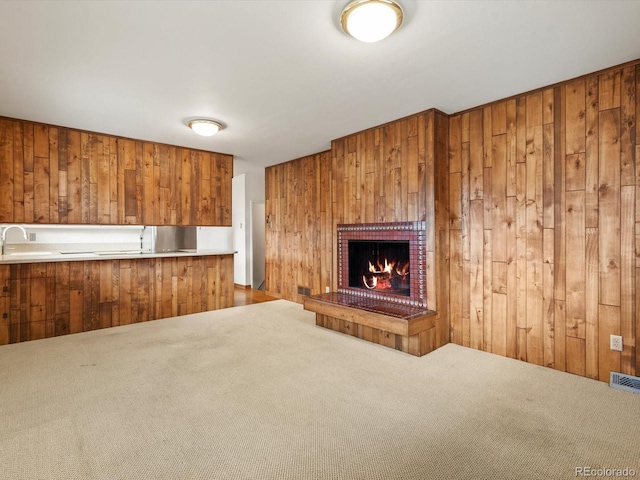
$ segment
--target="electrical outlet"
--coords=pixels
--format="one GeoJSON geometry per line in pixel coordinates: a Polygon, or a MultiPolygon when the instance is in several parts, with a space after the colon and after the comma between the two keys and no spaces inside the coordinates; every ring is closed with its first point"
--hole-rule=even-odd
{"type": "Polygon", "coordinates": [[[325,287],[325,292],[328,293],[330,293],[330,287],[328,286],[325,287]]]}
{"type": "Polygon", "coordinates": [[[622,336],[618,335],[610,335],[610,349],[616,351],[623,351],[623,345],[622,336]]]}
{"type": "Polygon", "coordinates": [[[32,241],[36,241],[36,233],[34,232],[29,232],[28,237],[29,241],[34,242],[32,241]]]}

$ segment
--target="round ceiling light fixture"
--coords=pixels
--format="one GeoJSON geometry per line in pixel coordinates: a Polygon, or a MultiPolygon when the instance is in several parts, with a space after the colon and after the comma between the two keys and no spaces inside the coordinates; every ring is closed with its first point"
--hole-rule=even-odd
{"type": "Polygon", "coordinates": [[[403,21],[403,11],[399,4],[391,0],[354,0],[346,6],[341,15],[341,24],[344,31],[348,34],[360,41],[371,43],[379,41],[385,38],[398,29],[401,25],[403,21]]]}
{"type": "Polygon", "coordinates": [[[210,136],[214,135],[224,128],[221,124],[212,120],[204,119],[197,119],[189,122],[188,125],[194,132],[202,136],[210,136]]]}

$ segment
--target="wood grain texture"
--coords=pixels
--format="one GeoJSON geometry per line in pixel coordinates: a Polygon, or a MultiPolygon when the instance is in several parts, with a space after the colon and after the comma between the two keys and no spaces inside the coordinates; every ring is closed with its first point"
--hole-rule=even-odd
{"type": "MultiPolygon", "coordinates": [[[[416,335],[425,330],[434,328],[434,322],[435,316],[434,312],[429,312],[425,311],[421,317],[414,317],[410,319],[396,317],[352,307],[324,301],[323,299],[315,297],[306,297],[303,303],[305,309],[316,312],[321,315],[339,319],[360,326],[374,328],[391,333],[406,337],[416,335]]],[[[357,331],[353,331],[353,336],[358,336],[357,331]]]]}
{"type": "MultiPolygon", "coordinates": [[[[333,292],[337,289],[336,226],[343,223],[368,223],[390,221],[427,221],[427,282],[426,294],[429,308],[437,311],[436,323],[429,331],[412,340],[397,340],[399,346],[406,344],[406,348],[427,352],[448,342],[450,337],[449,310],[449,165],[449,120],[445,114],[431,110],[333,141],[331,150],[266,168],[266,213],[271,222],[266,231],[266,289],[270,294],[301,303],[304,297],[297,289],[308,287],[311,294],[323,293],[328,285],[333,292]]],[[[394,345],[396,340],[366,328],[352,328],[351,334],[380,339],[394,345]]],[[[325,315],[320,322],[342,330],[346,328],[340,320],[325,315]]]]}
{"type": "Polygon", "coordinates": [[[640,173],[636,165],[639,149],[637,124],[640,62],[518,96],[506,102],[506,169],[502,164],[502,101],[450,117],[449,158],[457,165],[460,156],[460,174],[451,173],[449,197],[452,207],[450,236],[453,260],[469,251],[470,269],[458,260],[451,267],[451,340],[459,344],[484,349],[487,317],[479,321],[480,282],[491,281],[492,352],[608,382],[610,370],[637,375],[640,370],[637,352],[639,343],[638,281],[640,241],[640,173]],[[486,191],[487,182],[474,181],[475,142],[493,142],[491,169],[491,192],[486,191]],[[470,122],[469,188],[465,184],[465,134],[463,127],[465,116],[470,122]],[[609,334],[622,334],[624,347],[622,354],[609,350],[609,334]],[[478,260],[480,255],[492,257],[492,276],[481,274],[488,264],[478,260]],[[492,109],[490,136],[486,124],[486,109],[492,109]],[[490,243],[480,232],[489,228],[492,233],[490,243]],[[505,257],[507,270],[503,276],[499,260],[505,257]],[[489,225],[482,212],[493,212],[489,225]],[[463,287],[465,280],[471,286],[466,292],[463,287]],[[466,329],[471,342],[464,342],[466,329]]]}
{"type": "Polygon", "coordinates": [[[328,151],[265,169],[265,183],[267,224],[265,233],[266,243],[266,290],[270,293],[286,299],[302,303],[303,295],[298,292],[298,287],[309,288],[312,295],[324,292],[327,285],[333,288],[333,258],[334,242],[331,228],[332,222],[331,200],[332,194],[331,153],[328,151]]]}
{"type": "Polygon", "coordinates": [[[233,306],[233,255],[194,257],[87,261],[0,265],[0,345],[74,333],[229,307],[233,306]],[[186,277],[190,272],[194,272],[196,281],[184,284],[186,277]],[[196,299],[187,306],[187,299],[196,299]]]}
{"type": "Polygon", "coordinates": [[[207,226],[231,226],[231,184],[233,156],[225,154],[206,152],[54,126],[0,117],[0,222],[12,223],[182,225],[207,226]]]}

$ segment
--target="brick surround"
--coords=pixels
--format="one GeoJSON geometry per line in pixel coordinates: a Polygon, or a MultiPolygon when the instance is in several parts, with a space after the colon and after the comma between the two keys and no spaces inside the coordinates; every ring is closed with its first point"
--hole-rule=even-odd
{"type": "Polygon", "coordinates": [[[402,305],[427,308],[426,289],[426,255],[425,222],[395,222],[391,223],[343,224],[337,225],[338,247],[338,293],[349,294],[358,297],[387,301],[402,305]],[[375,290],[369,290],[350,287],[348,271],[349,267],[349,240],[370,241],[409,241],[410,287],[410,295],[406,296],[375,290]]]}

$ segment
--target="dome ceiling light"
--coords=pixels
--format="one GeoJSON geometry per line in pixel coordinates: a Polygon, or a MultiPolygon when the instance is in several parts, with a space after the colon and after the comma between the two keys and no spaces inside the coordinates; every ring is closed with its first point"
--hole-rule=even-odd
{"type": "Polygon", "coordinates": [[[385,38],[398,29],[401,25],[403,21],[403,11],[399,4],[391,0],[354,0],[346,6],[342,12],[340,20],[342,27],[345,32],[358,40],[370,43],[379,41],[385,38]]]}
{"type": "Polygon", "coordinates": [[[212,120],[204,119],[197,119],[189,122],[188,125],[194,132],[202,136],[210,136],[214,135],[224,128],[221,124],[212,120]]]}

